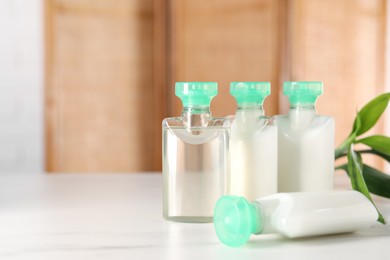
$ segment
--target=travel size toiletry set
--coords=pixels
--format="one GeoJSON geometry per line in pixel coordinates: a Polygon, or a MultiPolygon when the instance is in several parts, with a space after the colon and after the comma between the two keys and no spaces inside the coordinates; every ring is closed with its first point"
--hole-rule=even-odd
{"type": "Polygon", "coordinates": [[[236,100],[238,106],[235,115],[223,117],[213,117],[210,111],[210,101],[218,94],[217,82],[177,82],[175,92],[183,104],[182,116],[164,119],[162,123],[163,139],[163,214],[165,219],[180,222],[213,222],[217,235],[224,244],[231,246],[239,246],[245,243],[251,234],[277,232],[289,237],[298,237],[355,231],[371,225],[375,222],[378,216],[376,209],[363,195],[355,191],[333,191],[334,161],[334,118],[316,114],[315,103],[322,90],[322,82],[284,82],[283,93],[289,98],[290,108],[288,115],[264,116],[263,101],[270,93],[270,82],[231,82],[230,93],[236,100]]]}

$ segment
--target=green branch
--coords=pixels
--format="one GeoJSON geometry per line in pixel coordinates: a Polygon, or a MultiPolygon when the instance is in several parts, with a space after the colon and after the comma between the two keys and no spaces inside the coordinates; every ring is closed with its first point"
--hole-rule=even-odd
{"type": "MultiPolygon", "coordinates": [[[[360,136],[372,128],[377,122],[385,110],[390,100],[390,93],[385,93],[373,99],[360,110],[357,113],[352,130],[348,137],[335,149],[335,160],[346,156],[349,163],[335,167],[335,170],[344,170],[349,176],[353,189],[362,193],[376,206],[370,195],[370,193],[385,197],[390,198],[390,176],[382,172],[363,163],[362,154],[371,154],[376,155],[390,163],[390,137],[379,135],[370,136],[357,139],[360,136]],[[358,151],[354,149],[355,143],[360,143],[372,148],[358,151]]],[[[385,224],[386,220],[377,208],[378,212],[378,221],[385,224]]]]}

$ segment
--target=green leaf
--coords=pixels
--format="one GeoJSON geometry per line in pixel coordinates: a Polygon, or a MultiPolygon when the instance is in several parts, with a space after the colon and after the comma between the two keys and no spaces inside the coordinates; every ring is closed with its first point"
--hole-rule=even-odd
{"type": "Polygon", "coordinates": [[[357,117],[355,120],[352,133],[356,133],[357,137],[358,136],[366,132],[373,127],[380,117],[386,108],[390,99],[390,93],[385,93],[381,95],[380,95],[372,100],[363,107],[358,113],[358,114],[360,116],[361,124],[359,128],[358,123],[357,117]]]}
{"type": "Polygon", "coordinates": [[[351,182],[353,189],[361,192],[365,195],[370,199],[368,190],[366,186],[366,184],[362,175],[362,169],[361,158],[353,149],[353,145],[351,145],[348,150],[348,155],[347,153],[348,161],[348,172],[350,173],[351,181],[351,182]]]}
{"type": "Polygon", "coordinates": [[[356,143],[362,143],[368,146],[369,146],[375,150],[384,154],[390,156],[390,137],[385,136],[381,135],[372,135],[374,136],[369,136],[369,137],[358,140],[356,140],[356,143]]]}
{"type": "Polygon", "coordinates": [[[335,159],[337,159],[343,156],[344,152],[346,154],[348,149],[350,146],[350,145],[354,143],[357,135],[356,136],[356,132],[360,129],[361,125],[361,121],[359,113],[358,115],[357,113],[356,117],[353,131],[350,134],[347,139],[342,142],[335,150],[335,159]]]}
{"type": "MultiPolygon", "coordinates": [[[[390,175],[389,175],[369,166],[364,164],[363,167],[362,171],[365,182],[370,193],[371,193],[388,198],[390,198],[390,175]]],[[[344,164],[337,167],[335,168],[338,170],[344,170],[350,177],[350,175],[348,171],[348,165],[344,164]]]]}
{"type": "Polygon", "coordinates": [[[349,139],[350,138],[353,136],[356,138],[358,132],[360,131],[362,123],[361,115],[357,112],[354,123],[353,128],[352,134],[351,132],[349,139]]]}
{"type": "Polygon", "coordinates": [[[348,175],[349,176],[350,175],[348,171],[348,165],[346,164],[345,164],[335,167],[335,170],[344,170],[348,175]]]}
{"type": "Polygon", "coordinates": [[[390,177],[389,175],[378,170],[367,165],[363,165],[363,175],[366,182],[368,188],[371,193],[381,196],[385,197],[390,198],[390,177]]]}
{"type": "MultiPolygon", "coordinates": [[[[362,165],[363,167],[361,156],[354,151],[353,146],[354,145],[350,145],[347,156],[348,156],[348,171],[353,189],[360,192],[368,198],[373,204],[376,207],[372,199],[370,194],[363,176],[362,169],[362,165]]],[[[387,223],[381,213],[380,213],[377,208],[378,214],[378,221],[382,223],[383,224],[387,223]]]]}
{"type": "MultiPolygon", "coordinates": [[[[343,154],[346,154],[347,152],[348,147],[353,143],[355,142],[356,134],[354,131],[353,133],[351,133],[347,139],[343,141],[343,143],[338,146],[335,150],[335,159],[337,159],[343,156],[343,154]]],[[[360,123],[359,117],[357,114],[358,123],[359,121],[360,123]]],[[[359,127],[359,123],[357,124],[359,127]]]]}
{"type": "MultiPolygon", "coordinates": [[[[366,150],[357,150],[356,152],[360,153],[361,154],[372,154],[377,155],[382,158],[388,162],[390,162],[390,155],[385,154],[373,149],[368,149],[366,150]]],[[[334,159],[338,159],[347,156],[347,153],[345,152],[340,154],[339,154],[337,158],[334,159]]],[[[342,165],[340,169],[343,169],[344,171],[344,165],[342,165]]],[[[346,168],[346,163],[345,166],[346,168]]]]}
{"type": "Polygon", "coordinates": [[[361,150],[363,151],[359,151],[359,153],[366,153],[373,154],[377,155],[381,157],[387,161],[390,162],[390,155],[385,154],[380,152],[376,150],[361,150]]]}

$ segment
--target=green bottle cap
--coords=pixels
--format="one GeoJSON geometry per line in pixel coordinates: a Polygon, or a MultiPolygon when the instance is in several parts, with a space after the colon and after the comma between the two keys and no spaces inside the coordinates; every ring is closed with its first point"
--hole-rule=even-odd
{"type": "Polygon", "coordinates": [[[177,82],[175,85],[175,93],[182,101],[184,107],[203,106],[209,106],[212,98],[216,96],[218,92],[218,87],[216,82],[177,82]]]}
{"type": "Polygon", "coordinates": [[[231,82],[230,87],[230,94],[235,97],[238,104],[239,105],[249,104],[253,104],[262,105],[265,98],[270,95],[270,82],[231,82]]]}
{"type": "Polygon", "coordinates": [[[252,233],[256,232],[256,227],[260,220],[255,206],[248,202],[245,198],[236,196],[223,196],[218,201],[214,209],[214,227],[218,237],[223,244],[233,247],[239,247],[246,243],[252,233]]]}
{"type": "Polygon", "coordinates": [[[323,92],[323,86],[322,82],[285,82],[283,85],[283,91],[284,95],[288,96],[291,105],[302,104],[315,104],[316,100],[323,92]]]}

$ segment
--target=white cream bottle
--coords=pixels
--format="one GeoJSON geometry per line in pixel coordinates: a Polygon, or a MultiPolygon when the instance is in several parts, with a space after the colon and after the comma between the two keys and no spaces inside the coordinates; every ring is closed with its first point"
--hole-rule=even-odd
{"type": "Polygon", "coordinates": [[[318,96],[322,94],[322,82],[285,82],[283,86],[283,93],[289,98],[290,106],[290,110],[288,115],[275,116],[278,129],[278,192],[316,191],[333,189],[334,165],[334,132],[335,124],[333,118],[328,116],[321,116],[316,114],[315,103],[318,96]]]}
{"type": "Polygon", "coordinates": [[[229,194],[243,196],[251,200],[267,195],[277,193],[277,128],[272,122],[272,118],[264,116],[263,103],[264,99],[270,94],[270,82],[232,82],[230,85],[230,94],[235,97],[238,107],[230,129],[230,189],[229,194]]]}
{"type": "Polygon", "coordinates": [[[376,208],[364,195],[359,192],[351,190],[346,190],[342,191],[300,192],[292,193],[280,193],[264,197],[252,202],[248,202],[245,198],[236,196],[225,196],[220,198],[217,203],[214,210],[214,226],[217,234],[221,242],[229,246],[237,247],[245,244],[251,234],[270,233],[279,233],[289,238],[293,238],[351,232],[368,228],[376,222],[378,215],[376,208]]]}

